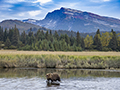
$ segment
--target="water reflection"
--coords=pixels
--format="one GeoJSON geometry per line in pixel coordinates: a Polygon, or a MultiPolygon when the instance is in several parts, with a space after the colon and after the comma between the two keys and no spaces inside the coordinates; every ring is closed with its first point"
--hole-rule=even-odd
{"type": "Polygon", "coordinates": [[[59,86],[61,84],[57,82],[47,82],[47,87],[55,86],[59,86]]]}
{"type": "Polygon", "coordinates": [[[44,69],[28,68],[16,68],[12,69],[6,68],[7,69],[0,68],[0,78],[6,77],[7,78],[22,77],[26,77],[30,78],[38,76],[37,77],[45,78],[43,79],[47,78],[44,76],[48,73],[50,73],[57,72],[60,76],[62,78],[68,78],[77,77],[75,78],[82,77],[90,77],[88,76],[97,77],[120,77],[120,70],[98,70],[82,69],[44,69]]]}
{"type": "Polygon", "coordinates": [[[63,90],[119,90],[119,86],[120,87],[118,83],[120,82],[120,71],[118,70],[98,70],[74,69],[45,69],[27,68],[19,68],[9,69],[5,68],[7,69],[0,69],[0,90],[58,90],[56,89],[63,90]],[[61,79],[61,80],[60,84],[52,83],[46,83],[46,73],[49,73],[56,72],[60,75],[61,79]]]}

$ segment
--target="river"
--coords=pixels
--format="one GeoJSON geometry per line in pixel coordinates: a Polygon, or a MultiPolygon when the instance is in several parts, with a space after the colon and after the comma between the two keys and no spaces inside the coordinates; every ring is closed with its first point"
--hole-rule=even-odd
{"type": "Polygon", "coordinates": [[[0,69],[0,90],[119,90],[120,88],[120,70],[109,70],[87,69],[45,69],[27,68],[19,68],[9,69],[5,68],[7,69],[0,69]],[[52,73],[50,72],[56,72],[60,75],[61,79],[60,85],[56,84],[46,83],[46,79],[45,75],[48,73],[52,73]]]}

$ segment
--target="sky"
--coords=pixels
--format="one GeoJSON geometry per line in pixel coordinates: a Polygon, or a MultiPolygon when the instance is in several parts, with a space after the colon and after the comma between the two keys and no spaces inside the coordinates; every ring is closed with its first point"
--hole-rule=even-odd
{"type": "Polygon", "coordinates": [[[39,20],[44,19],[47,13],[50,12],[55,11],[53,10],[60,9],[62,7],[68,8],[75,9],[83,11],[85,11],[89,12],[103,16],[106,16],[115,18],[120,19],[120,0],[0,0],[0,22],[7,19],[16,19],[20,20],[29,19],[34,19],[39,20]]]}

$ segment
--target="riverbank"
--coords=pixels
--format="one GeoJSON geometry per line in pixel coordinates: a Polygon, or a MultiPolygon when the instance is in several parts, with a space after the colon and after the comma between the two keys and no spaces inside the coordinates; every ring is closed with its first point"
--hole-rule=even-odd
{"type": "Polygon", "coordinates": [[[120,67],[120,56],[91,56],[74,55],[61,55],[55,54],[57,55],[49,54],[29,54],[25,53],[27,54],[0,54],[0,68],[10,68],[27,67],[44,68],[54,68],[65,69],[63,68],[70,69],[119,69],[120,67]]]}
{"type": "Polygon", "coordinates": [[[116,52],[112,51],[108,52],[104,52],[100,51],[102,52],[98,51],[89,51],[75,52],[69,51],[71,52],[67,51],[66,52],[60,51],[25,51],[11,50],[0,50],[0,55],[39,55],[46,54],[59,55],[69,55],[82,56],[120,56],[120,52],[116,52]]]}

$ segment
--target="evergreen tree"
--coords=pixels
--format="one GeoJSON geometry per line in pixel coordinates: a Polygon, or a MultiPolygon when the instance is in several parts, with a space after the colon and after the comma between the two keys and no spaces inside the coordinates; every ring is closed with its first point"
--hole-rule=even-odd
{"type": "Polygon", "coordinates": [[[61,34],[59,39],[61,40],[65,40],[65,35],[61,34]]]}
{"type": "Polygon", "coordinates": [[[49,43],[50,51],[54,51],[54,47],[52,42],[49,43]]]}
{"type": "Polygon", "coordinates": [[[82,37],[81,42],[81,46],[84,51],[85,48],[84,37],[83,39],[82,37]]]}
{"type": "Polygon", "coordinates": [[[101,51],[103,47],[102,46],[101,40],[99,38],[98,41],[96,48],[97,50],[101,51]]]}
{"type": "Polygon", "coordinates": [[[49,42],[50,37],[49,36],[48,30],[45,34],[45,40],[46,38],[49,42]]]}
{"type": "Polygon", "coordinates": [[[21,35],[20,39],[23,44],[26,44],[26,34],[24,30],[23,33],[21,35]]]}
{"type": "Polygon", "coordinates": [[[60,40],[60,51],[67,51],[67,44],[64,39],[62,40],[60,40]]]}
{"type": "Polygon", "coordinates": [[[12,43],[12,45],[17,46],[18,44],[19,36],[19,32],[17,28],[16,29],[16,24],[13,32],[12,43]]]}
{"type": "Polygon", "coordinates": [[[35,43],[35,39],[34,35],[32,31],[32,28],[30,28],[30,31],[29,31],[27,39],[28,39],[28,44],[31,45],[33,44],[31,43],[35,43]]]}
{"type": "Polygon", "coordinates": [[[71,34],[70,41],[70,46],[73,46],[74,44],[75,42],[76,44],[75,39],[76,41],[75,36],[74,38],[71,34]]]}
{"type": "Polygon", "coordinates": [[[3,29],[0,25],[0,41],[3,41],[3,35],[4,37],[3,33],[3,29]]]}
{"type": "Polygon", "coordinates": [[[94,41],[93,45],[95,46],[95,49],[100,50],[102,50],[102,44],[100,38],[100,33],[99,29],[98,29],[95,36],[94,37],[94,41]]]}
{"type": "Polygon", "coordinates": [[[4,43],[6,40],[8,35],[7,32],[7,28],[5,28],[3,39],[4,43]]]}
{"type": "Polygon", "coordinates": [[[57,40],[59,40],[59,36],[57,32],[58,31],[55,31],[54,36],[57,40]]]}
{"type": "Polygon", "coordinates": [[[45,39],[45,36],[43,30],[42,30],[40,34],[40,39],[43,40],[45,39]]]}
{"type": "Polygon", "coordinates": [[[52,36],[52,31],[50,29],[50,36],[52,36]]]}
{"type": "Polygon", "coordinates": [[[13,29],[9,29],[9,31],[8,36],[10,41],[12,42],[12,40],[14,29],[12,28],[13,29]]]}
{"type": "Polygon", "coordinates": [[[112,38],[109,43],[109,48],[111,48],[113,50],[117,50],[118,45],[117,40],[116,32],[113,31],[113,28],[111,32],[113,33],[113,34],[112,38]]]}
{"type": "Polygon", "coordinates": [[[9,38],[7,38],[5,44],[5,46],[9,48],[11,46],[11,42],[10,42],[9,38]]]}
{"type": "Polygon", "coordinates": [[[30,30],[28,34],[29,37],[31,37],[33,33],[32,30],[32,28],[30,28],[30,30]]]}
{"type": "Polygon", "coordinates": [[[67,44],[68,45],[69,44],[70,46],[70,39],[66,33],[65,35],[65,41],[67,44]]]}
{"type": "Polygon", "coordinates": [[[36,40],[39,41],[40,39],[40,28],[35,35],[36,40]]]}
{"type": "Polygon", "coordinates": [[[41,41],[42,50],[46,50],[45,51],[49,50],[49,42],[45,39],[41,41]]]}
{"type": "Polygon", "coordinates": [[[52,31],[50,29],[50,36],[49,37],[51,42],[53,42],[54,39],[53,38],[52,31]]]}
{"type": "Polygon", "coordinates": [[[77,46],[81,46],[81,38],[79,32],[77,32],[76,40],[77,46]]]}
{"type": "Polygon", "coordinates": [[[98,29],[96,33],[97,34],[101,35],[100,34],[100,30],[98,29]]]}
{"type": "Polygon", "coordinates": [[[59,42],[56,40],[55,39],[53,43],[54,49],[55,51],[59,51],[59,42]]]}
{"type": "Polygon", "coordinates": [[[120,52],[120,34],[119,32],[117,40],[118,45],[118,49],[120,52]]]}

